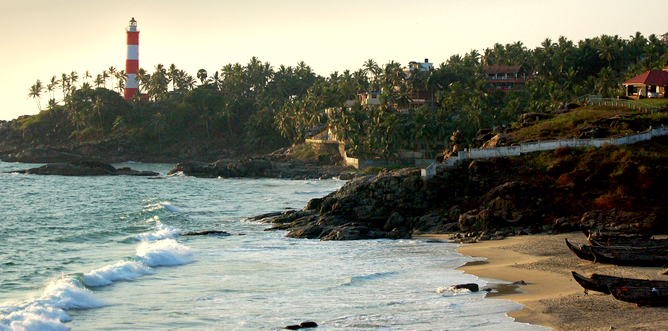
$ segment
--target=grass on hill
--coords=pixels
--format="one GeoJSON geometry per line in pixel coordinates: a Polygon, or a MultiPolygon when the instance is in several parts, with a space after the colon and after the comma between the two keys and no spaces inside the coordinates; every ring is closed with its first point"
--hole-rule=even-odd
{"type": "Polygon", "coordinates": [[[665,187],[668,183],[668,178],[664,175],[668,169],[668,154],[666,150],[668,138],[662,137],[652,141],[626,146],[607,146],[600,148],[571,149],[567,148],[549,152],[530,153],[522,156],[524,164],[540,172],[554,176],[554,185],[559,188],[555,192],[571,192],[560,197],[562,207],[581,205],[586,209],[638,211],[647,211],[662,204],[666,196],[665,187]],[[562,169],[555,174],[553,171],[557,169],[562,169]]]}
{"type": "Polygon", "coordinates": [[[648,99],[641,99],[636,101],[639,102],[652,106],[658,107],[662,107],[668,105],[668,99],[664,98],[658,98],[660,99],[655,98],[652,98],[648,99]]]}
{"type": "Polygon", "coordinates": [[[608,136],[622,136],[647,130],[651,126],[668,125],[668,114],[664,113],[647,114],[628,109],[606,106],[589,106],[581,108],[540,121],[530,126],[521,128],[509,134],[511,139],[517,142],[544,140],[567,139],[579,138],[582,132],[593,127],[605,128],[608,136]],[[617,120],[611,120],[614,116],[617,120]]]}

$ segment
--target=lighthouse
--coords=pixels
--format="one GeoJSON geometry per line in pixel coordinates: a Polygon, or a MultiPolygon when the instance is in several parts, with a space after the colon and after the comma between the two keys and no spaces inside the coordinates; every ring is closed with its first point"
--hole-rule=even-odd
{"type": "Polygon", "coordinates": [[[139,85],[136,79],[139,66],[138,50],[139,44],[139,31],[137,28],[137,23],[134,17],[130,21],[128,27],[126,28],[127,38],[127,55],[125,69],[126,75],[126,79],[124,91],[124,98],[126,101],[131,99],[137,94],[139,85]]]}

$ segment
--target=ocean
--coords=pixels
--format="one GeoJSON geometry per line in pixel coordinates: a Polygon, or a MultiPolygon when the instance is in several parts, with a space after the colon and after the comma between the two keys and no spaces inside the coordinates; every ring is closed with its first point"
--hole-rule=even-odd
{"type": "MultiPolygon", "coordinates": [[[[76,177],[0,174],[0,330],[276,330],[306,321],[314,321],[320,325],[316,330],[544,330],[548,328],[515,322],[505,313],[522,308],[520,304],[508,300],[486,299],[485,294],[451,290],[451,285],[474,282],[484,286],[486,281],[454,269],[475,259],[456,253],[456,244],[423,240],[375,240],[335,242],[286,238],[283,231],[265,231],[268,225],[244,220],[251,216],[293,208],[300,209],[312,198],[321,197],[340,188],[345,183],[339,180],[209,179],[165,175],[173,164],[120,164],[139,170],[153,170],[162,174],[159,179],[126,176],[108,177],[76,177]],[[230,236],[182,236],[185,232],[225,230],[230,236]]],[[[31,168],[39,165],[0,162],[0,172],[31,168]]]]}

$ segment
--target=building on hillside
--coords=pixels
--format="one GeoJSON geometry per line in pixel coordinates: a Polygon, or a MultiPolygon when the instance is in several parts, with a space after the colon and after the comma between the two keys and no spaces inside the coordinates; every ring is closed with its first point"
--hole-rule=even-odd
{"type": "Polygon", "coordinates": [[[527,77],[527,75],[522,66],[484,66],[483,70],[487,77],[488,90],[515,91],[524,89],[527,77]]]}
{"type": "Polygon", "coordinates": [[[668,66],[661,70],[647,71],[622,83],[625,89],[626,96],[632,98],[663,98],[668,97],[668,93],[667,89],[668,83],[668,66]]]}
{"type": "MultiPolygon", "coordinates": [[[[397,109],[402,110],[418,108],[423,105],[432,103],[434,99],[433,92],[430,92],[425,89],[412,89],[410,95],[407,96],[407,103],[404,105],[394,105],[397,109]]],[[[419,72],[423,73],[427,72],[433,68],[433,63],[430,63],[427,58],[423,62],[411,61],[404,70],[406,76],[406,80],[410,80],[411,76],[419,72]]],[[[358,100],[362,106],[375,105],[381,105],[380,95],[381,97],[381,91],[366,91],[358,93],[358,100]]],[[[353,100],[349,100],[345,102],[347,106],[352,106],[355,101],[353,100]]],[[[394,91],[398,91],[401,88],[398,86],[394,86],[394,91]]]]}
{"type": "MultiPolygon", "coordinates": [[[[407,104],[403,105],[397,105],[397,108],[401,110],[415,109],[425,105],[433,104],[434,99],[434,93],[424,88],[416,88],[413,86],[407,100],[407,104]]],[[[406,73],[406,79],[410,80],[412,75],[421,73],[425,73],[433,69],[433,64],[426,57],[424,62],[410,61],[407,68],[403,71],[406,73]]],[[[423,79],[426,84],[427,76],[423,76],[423,79]]]]}
{"type": "Polygon", "coordinates": [[[367,91],[359,93],[358,94],[358,98],[362,106],[371,105],[379,105],[381,104],[380,99],[381,92],[377,91],[367,91]]]}
{"type": "Polygon", "coordinates": [[[425,62],[410,61],[407,68],[404,70],[407,75],[410,75],[412,72],[417,71],[428,71],[433,68],[433,63],[430,63],[426,57],[424,61],[425,62]]]}

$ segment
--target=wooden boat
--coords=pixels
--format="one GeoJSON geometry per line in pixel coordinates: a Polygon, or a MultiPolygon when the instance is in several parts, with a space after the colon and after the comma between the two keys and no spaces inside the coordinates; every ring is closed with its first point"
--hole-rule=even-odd
{"type": "Polygon", "coordinates": [[[644,239],[648,239],[652,237],[652,234],[632,234],[620,232],[608,231],[604,231],[596,230],[598,231],[581,230],[587,238],[593,238],[597,240],[603,240],[619,238],[629,238],[644,239]]]}
{"type": "Polygon", "coordinates": [[[610,286],[614,285],[617,286],[651,287],[660,288],[668,288],[668,281],[656,280],[648,280],[628,278],[598,274],[594,273],[591,277],[586,277],[572,270],[572,274],[575,280],[586,290],[590,290],[610,294],[610,286]]]}
{"type": "Polygon", "coordinates": [[[580,245],[580,247],[575,246],[565,239],[568,248],[577,256],[582,259],[596,262],[628,266],[646,266],[653,267],[662,266],[668,263],[668,247],[635,247],[605,246],[598,246],[580,245]]]}
{"type": "Polygon", "coordinates": [[[613,264],[623,266],[660,267],[668,263],[668,248],[655,248],[621,247],[588,246],[594,257],[594,262],[613,264]]]}
{"type": "Polygon", "coordinates": [[[589,290],[610,294],[609,286],[619,280],[619,277],[594,274],[589,278],[572,271],[573,278],[585,289],[585,292],[589,290]]]}
{"type": "Polygon", "coordinates": [[[596,239],[588,236],[588,242],[593,246],[616,246],[639,247],[664,247],[668,249],[668,239],[654,239],[650,238],[646,239],[642,238],[612,237],[605,239],[596,239]]]}
{"type": "Polygon", "coordinates": [[[591,261],[595,261],[595,257],[592,253],[591,250],[591,246],[582,245],[581,244],[579,248],[574,246],[574,245],[569,242],[568,239],[565,239],[566,244],[571,251],[578,257],[582,259],[591,261]]]}
{"type": "Polygon", "coordinates": [[[668,287],[656,287],[636,286],[616,285],[610,285],[610,292],[616,299],[627,302],[635,303],[640,306],[668,306],[668,287]]]}

